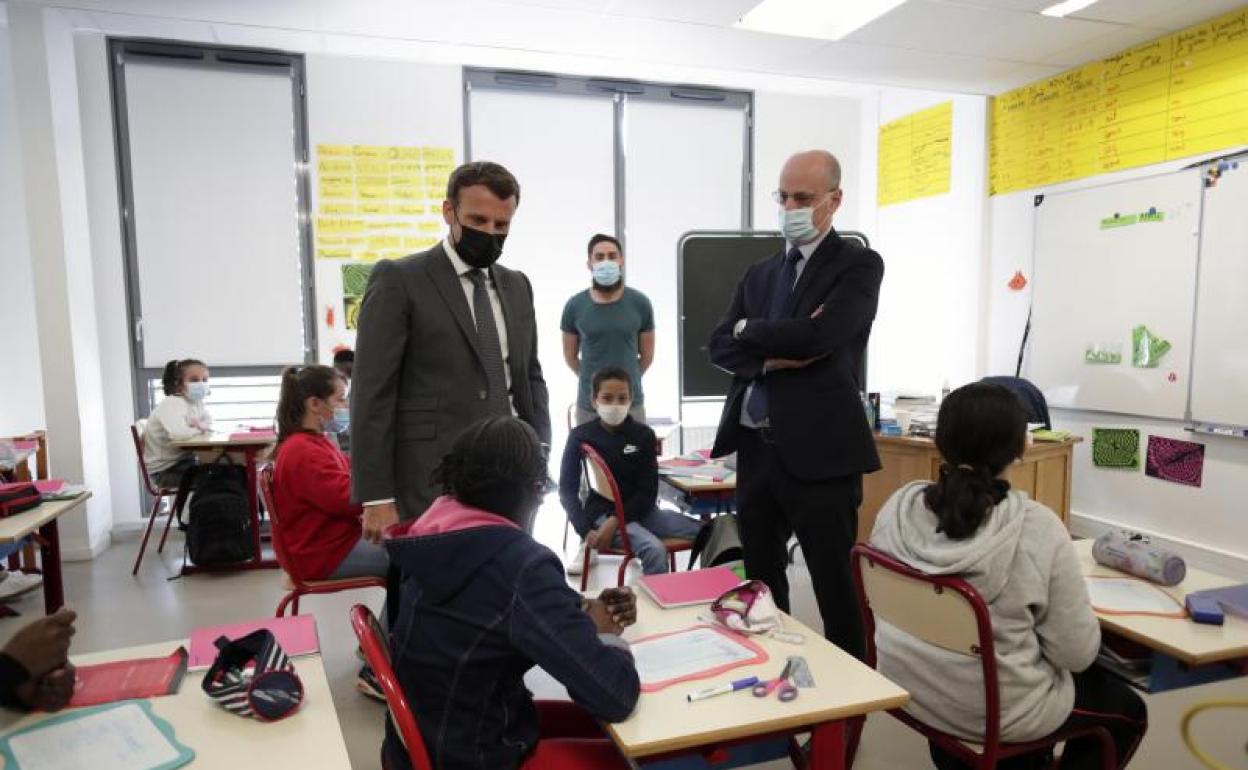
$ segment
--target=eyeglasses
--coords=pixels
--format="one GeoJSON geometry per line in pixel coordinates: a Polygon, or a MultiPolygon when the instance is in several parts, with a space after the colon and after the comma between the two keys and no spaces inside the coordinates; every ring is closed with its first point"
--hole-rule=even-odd
{"type": "Polygon", "coordinates": [[[812,206],[817,201],[825,195],[836,192],[836,190],[830,190],[825,193],[814,194],[802,192],[793,193],[791,194],[777,189],[771,193],[772,199],[778,204],[784,206],[789,200],[793,200],[798,206],[803,208],[812,206]]]}

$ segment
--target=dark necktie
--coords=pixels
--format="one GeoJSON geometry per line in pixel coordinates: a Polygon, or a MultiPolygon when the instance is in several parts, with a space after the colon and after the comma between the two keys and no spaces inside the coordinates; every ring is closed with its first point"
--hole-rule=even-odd
{"type": "Polygon", "coordinates": [[[478,336],[478,342],[487,378],[489,403],[491,413],[497,415],[511,415],[510,399],[507,390],[502,349],[492,305],[486,283],[486,275],[481,269],[474,269],[466,274],[473,285],[473,308],[478,336]]]}
{"type": "MultiPolygon", "coordinates": [[[[791,304],[796,276],[796,265],[803,258],[799,248],[793,247],[787,254],[767,310],[767,319],[773,320],[787,317],[791,312],[791,304]]],[[[755,424],[760,424],[768,418],[768,399],[765,379],[761,376],[754,381],[746,409],[748,414],[755,424]]]]}

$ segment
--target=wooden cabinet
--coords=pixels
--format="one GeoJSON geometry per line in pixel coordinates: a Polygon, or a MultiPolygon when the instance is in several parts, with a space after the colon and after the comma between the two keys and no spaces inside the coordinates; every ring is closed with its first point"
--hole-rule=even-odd
{"type": "MultiPolygon", "coordinates": [[[[933,442],[930,438],[876,436],[876,444],[882,464],[881,470],[863,477],[863,502],[859,510],[858,539],[864,542],[872,530],[877,513],[893,492],[912,480],[936,480],[942,460],[933,442]]],[[[1051,509],[1069,526],[1069,519],[1073,446],[1083,439],[1077,437],[1062,443],[1039,443],[1029,446],[1021,462],[1011,467],[1006,475],[1010,484],[1051,509]]]]}

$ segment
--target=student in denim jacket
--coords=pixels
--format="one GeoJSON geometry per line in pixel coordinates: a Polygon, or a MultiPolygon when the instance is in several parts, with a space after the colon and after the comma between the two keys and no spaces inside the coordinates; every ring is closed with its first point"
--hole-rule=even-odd
{"type": "MultiPolygon", "coordinates": [[[[403,571],[400,606],[390,643],[396,674],[411,704],[434,766],[442,770],[554,767],[619,768],[628,767],[595,721],[621,721],[630,715],[639,695],[639,680],[630,651],[617,634],[636,619],[635,596],[627,589],[608,589],[597,599],[584,599],[567,585],[559,557],[531,537],[532,520],[542,498],[546,474],[544,456],[535,431],[514,417],[493,417],[477,423],[460,435],[434,475],[445,491],[417,521],[395,524],[386,543],[392,562],[403,571]],[[537,664],[567,688],[573,703],[535,702],[522,677],[537,664]]],[[[393,726],[388,722],[382,761],[389,770],[407,770],[410,762],[393,726]]]]}

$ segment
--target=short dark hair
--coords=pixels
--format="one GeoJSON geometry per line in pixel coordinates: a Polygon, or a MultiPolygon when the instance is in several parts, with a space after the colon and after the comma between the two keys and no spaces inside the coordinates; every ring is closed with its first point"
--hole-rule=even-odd
{"type": "Polygon", "coordinates": [[[631,376],[627,371],[620,367],[616,366],[606,366],[596,371],[591,378],[591,393],[594,398],[598,395],[602,383],[609,381],[623,381],[629,386],[630,398],[633,390],[631,376]]]}
{"type": "Polygon", "coordinates": [[[520,198],[520,186],[513,174],[500,164],[488,161],[475,161],[461,165],[454,170],[448,179],[447,198],[453,203],[458,205],[458,195],[461,189],[476,185],[485,185],[494,195],[503,200],[514,197],[518,205],[520,198]]]}
{"type": "Polygon", "coordinates": [[[612,236],[600,233],[594,235],[589,241],[587,249],[587,253],[592,256],[593,251],[596,245],[605,242],[613,243],[622,255],[624,251],[619,240],[612,236]]]}
{"type": "Polygon", "coordinates": [[[336,364],[354,362],[355,358],[354,350],[347,348],[343,348],[335,352],[333,356],[333,363],[336,364]]]}
{"type": "Polygon", "coordinates": [[[488,511],[525,526],[544,488],[547,477],[546,459],[537,434],[527,423],[510,416],[483,419],[471,425],[460,434],[433,473],[433,481],[462,504],[488,511]]]}
{"type": "Polygon", "coordinates": [[[927,487],[924,494],[925,505],[937,516],[938,530],[953,540],[962,540],[975,534],[995,506],[1004,500],[1010,488],[1009,482],[997,477],[1026,450],[1027,419],[1022,404],[1013,392],[1000,385],[976,382],[959,388],[943,400],[939,411],[935,443],[944,462],[938,480],[927,487]]]}

